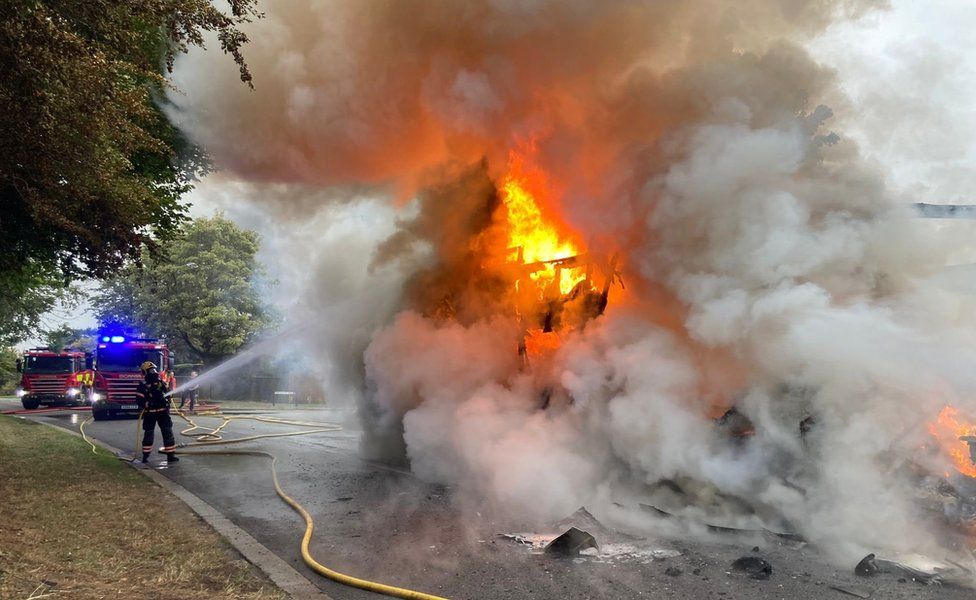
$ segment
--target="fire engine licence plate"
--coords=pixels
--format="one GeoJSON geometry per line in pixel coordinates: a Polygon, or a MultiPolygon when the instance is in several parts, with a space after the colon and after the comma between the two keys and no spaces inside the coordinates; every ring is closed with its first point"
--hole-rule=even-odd
{"type": "Polygon", "coordinates": [[[138,407],[138,405],[130,405],[126,404],[128,405],[121,405],[120,408],[124,410],[131,409],[137,409],[138,407]]]}

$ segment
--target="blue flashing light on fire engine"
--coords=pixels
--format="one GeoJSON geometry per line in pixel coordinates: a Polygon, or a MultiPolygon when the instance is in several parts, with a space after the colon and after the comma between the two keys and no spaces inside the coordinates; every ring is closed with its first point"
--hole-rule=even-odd
{"type": "Polygon", "coordinates": [[[101,339],[102,342],[109,342],[111,338],[109,337],[111,336],[102,336],[101,339]]]}
{"type": "Polygon", "coordinates": [[[126,341],[126,338],[123,336],[112,336],[110,341],[113,343],[122,343],[126,341]]]}

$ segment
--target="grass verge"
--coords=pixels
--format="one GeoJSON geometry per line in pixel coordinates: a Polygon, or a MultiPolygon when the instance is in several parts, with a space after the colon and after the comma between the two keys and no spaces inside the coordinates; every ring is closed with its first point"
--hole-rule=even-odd
{"type": "Polygon", "coordinates": [[[227,599],[262,600],[287,598],[181,502],[110,455],[94,455],[84,441],[48,426],[0,415],[0,599],[50,598],[93,599],[114,598],[150,598],[162,600],[227,599]]]}

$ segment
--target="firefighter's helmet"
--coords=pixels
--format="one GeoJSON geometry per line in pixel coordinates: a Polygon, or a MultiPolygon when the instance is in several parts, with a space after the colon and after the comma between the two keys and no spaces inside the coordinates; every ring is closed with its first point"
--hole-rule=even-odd
{"type": "Polygon", "coordinates": [[[140,365],[140,369],[144,374],[151,370],[158,370],[156,365],[150,361],[146,361],[140,365]]]}

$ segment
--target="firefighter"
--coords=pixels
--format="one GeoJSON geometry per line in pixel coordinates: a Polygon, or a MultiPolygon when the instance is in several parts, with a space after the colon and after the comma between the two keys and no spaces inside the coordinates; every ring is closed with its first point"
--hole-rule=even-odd
{"type": "Polygon", "coordinates": [[[189,412],[195,412],[195,404],[197,399],[199,387],[198,385],[192,383],[192,381],[198,377],[198,372],[194,370],[190,374],[190,381],[181,396],[179,409],[183,409],[185,404],[189,399],[189,412]]]}
{"type": "Polygon", "coordinates": [[[144,381],[138,386],[139,398],[139,406],[143,413],[143,434],[142,462],[147,463],[153,448],[155,427],[158,424],[163,437],[163,452],[167,454],[169,464],[180,461],[175,454],[175,441],[173,430],[172,420],[169,413],[170,401],[166,394],[170,391],[168,385],[160,378],[156,365],[149,361],[145,361],[140,368],[144,374],[144,381]]]}

